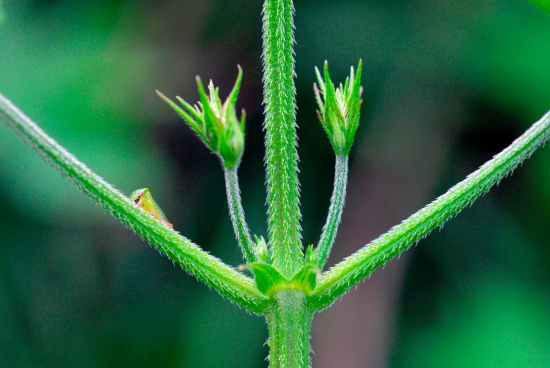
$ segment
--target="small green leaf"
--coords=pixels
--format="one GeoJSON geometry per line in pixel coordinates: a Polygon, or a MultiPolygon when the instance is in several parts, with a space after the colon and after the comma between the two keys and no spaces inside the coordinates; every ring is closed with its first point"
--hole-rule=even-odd
{"type": "Polygon", "coordinates": [[[270,297],[279,291],[289,289],[301,290],[305,295],[310,295],[316,287],[320,272],[319,268],[314,264],[306,264],[289,280],[282,275],[276,268],[269,264],[260,261],[241,266],[240,269],[247,269],[251,270],[254,276],[258,290],[265,296],[270,297]]]}
{"type": "Polygon", "coordinates": [[[320,274],[320,270],[313,264],[305,264],[292,278],[291,283],[300,288],[306,295],[310,295],[316,287],[318,278],[320,274]]]}
{"type": "Polygon", "coordinates": [[[255,262],[250,264],[245,265],[243,268],[251,270],[254,275],[257,287],[260,292],[265,295],[269,297],[273,295],[277,291],[287,282],[286,278],[276,269],[272,266],[266,263],[262,262],[255,262]]]}

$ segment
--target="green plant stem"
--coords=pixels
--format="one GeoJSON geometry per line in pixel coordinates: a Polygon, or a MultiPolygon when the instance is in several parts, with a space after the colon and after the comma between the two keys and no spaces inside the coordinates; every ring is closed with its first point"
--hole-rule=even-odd
{"type": "Polygon", "coordinates": [[[460,182],[430,204],[338,264],[327,272],[322,275],[317,287],[309,299],[315,309],[320,310],[325,308],[366,277],[378,267],[396,257],[423,238],[436,228],[441,227],[450,219],[509,174],[520,164],[529,157],[550,138],[550,112],[549,112],[504,150],[467,177],[464,181],[460,182]]]}
{"type": "Polygon", "coordinates": [[[41,157],[68,179],[93,200],[135,232],[144,240],[166,255],[173,261],[181,265],[186,271],[234,302],[255,313],[262,313],[267,305],[267,300],[257,289],[253,281],[204,251],[185,237],[166,227],[143,210],[134,205],[129,199],[106,182],[68,152],[42,130],[0,93],[0,118],[30,147],[39,153],[41,157]]]}
{"type": "Polygon", "coordinates": [[[348,155],[336,155],[334,187],[326,223],[324,226],[322,234],[316,250],[317,254],[319,268],[321,269],[325,266],[336,237],[338,228],[341,220],[343,209],[345,204],[346,190],[348,178],[348,155]]]}
{"type": "Polygon", "coordinates": [[[226,187],[226,191],[230,214],[235,234],[244,257],[247,263],[251,263],[256,261],[256,255],[254,245],[255,244],[251,238],[249,230],[246,222],[241,198],[237,172],[237,167],[229,168],[224,167],[224,172],[226,187]]]}
{"type": "Polygon", "coordinates": [[[310,367],[310,339],[312,318],[313,314],[306,304],[305,296],[301,291],[290,289],[280,291],[274,295],[271,305],[266,316],[269,332],[269,337],[268,344],[270,349],[269,358],[270,368],[306,368],[310,367]]]}
{"type": "Polygon", "coordinates": [[[266,155],[265,160],[267,172],[269,242],[272,252],[273,265],[289,278],[303,263],[300,227],[299,186],[297,175],[297,146],[295,113],[296,109],[293,48],[294,41],[293,26],[293,16],[294,8],[291,0],[265,0],[263,11],[263,39],[264,91],[266,142],[266,155]]]}

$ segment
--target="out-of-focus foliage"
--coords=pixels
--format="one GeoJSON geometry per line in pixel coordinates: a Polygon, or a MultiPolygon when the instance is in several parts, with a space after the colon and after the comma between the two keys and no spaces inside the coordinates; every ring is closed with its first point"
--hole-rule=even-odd
{"type": "MultiPolygon", "coordinates": [[[[509,143],[550,108],[550,21],[547,15],[524,0],[479,1],[296,0],[297,75],[300,172],[305,245],[316,241],[326,215],[332,185],[333,151],[315,117],[314,66],[329,60],[333,80],[342,80],[360,57],[363,61],[363,112],[351,158],[349,211],[355,203],[378,203],[373,215],[353,216],[344,210],[343,225],[329,263],[354,251],[460,180],[509,143]],[[350,227],[364,232],[358,244],[339,241],[350,227]],[[375,195],[352,194],[363,183],[375,195]],[[371,228],[372,221],[380,221],[380,232],[371,228]]],[[[240,170],[244,204],[252,233],[266,236],[261,93],[261,2],[254,0],[187,1],[173,0],[134,2],[115,0],[4,0],[8,20],[0,28],[0,90],[76,156],[125,193],[148,186],[176,229],[233,266],[241,262],[227,212],[222,175],[218,162],[155,94],[155,89],[196,101],[195,74],[219,82],[222,96],[230,93],[237,63],[244,67],[244,76],[237,108],[247,109],[246,149],[240,170]]],[[[9,130],[0,124],[0,360],[2,367],[160,366],[173,367],[266,367],[265,322],[241,311],[190,278],[100,211],[24,146],[9,130]]],[[[395,318],[384,327],[391,330],[385,353],[389,366],[514,367],[547,367],[550,354],[550,327],[548,287],[550,279],[550,151],[543,149],[495,190],[413,250],[395,318]]],[[[325,351],[315,348],[334,333],[329,329],[313,336],[314,366],[321,368],[335,350],[325,351]]],[[[368,352],[369,346],[346,335],[336,335],[333,343],[368,352]]],[[[346,367],[365,367],[358,354],[346,367]]],[[[374,305],[381,297],[373,293],[369,299],[374,305]]],[[[352,309],[362,313],[364,304],[352,309]]]]}
{"type": "Polygon", "coordinates": [[[550,13],[550,1],[546,0],[529,0],[538,5],[545,10],[550,13]]]}
{"type": "Polygon", "coordinates": [[[0,25],[4,22],[5,16],[2,4],[2,1],[0,0],[0,25]]]}

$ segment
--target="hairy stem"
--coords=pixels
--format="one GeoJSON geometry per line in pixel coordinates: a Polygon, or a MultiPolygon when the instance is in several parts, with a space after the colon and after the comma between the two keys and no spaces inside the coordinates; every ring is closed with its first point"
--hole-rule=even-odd
{"type": "Polygon", "coordinates": [[[297,147],[295,112],[296,108],[294,76],[294,66],[293,47],[294,41],[293,26],[293,4],[291,0],[265,0],[263,11],[263,37],[264,91],[266,142],[266,155],[265,160],[267,171],[269,242],[272,249],[273,265],[289,278],[302,263],[302,255],[299,200],[299,185],[297,175],[297,147]]]}
{"type": "Polygon", "coordinates": [[[436,228],[441,226],[506,176],[513,172],[516,167],[529,157],[550,138],[550,111],[517,139],[511,145],[470,175],[463,181],[454,186],[439,198],[361,249],[322,275],[318,285],[311,296],[310,301],[317,310],[324,309],[380,266],[396,257],[423,238],[436,228]]]}
{"type": "Polygon", "coordinates": [[[131,229],[147,242],[174,261],[181,265],[183,269],[234,302],[255,313],[262,313],[267,303],[267,299],[258,291],[252,280],[225,264],[220,260],[206,253],[191,241],[168,228],[141,209],[135,206],[133,202],[106,182],[68,152],[50,137],[0,93],[0,118],[30,147],[39,153],[42,158],[93,200],[118,219],[127,227],[131,229]]]}
{"type": "Polygon", "coordinates": [[[348,180],[348,155],[336,155],[334,187],[326,223],[324,226],[322,234],[316,250],[317,254],[319,268],[322,269],[326,263],[335,240],[338,228],[340,223],[345,202],[347,182],[348,180]]]}
{"type": "Polygon", "coordinates": [[[304,294],[297,290],[288,289],[281,291],[274,295],[273,302],[266,315],[269,331],[269,338],[268,343],[270,350],[269,358],[270,368],[306,368],[310,367],[310,340],[312,317],[312,313],[307,307],[304,294]]]}
{"type": "Polygon", "coordinates": [[[254,247],[254,243],[251,238],[249,230],[246,222],[241,198],[237,172],[237,168],[224,168],[224,172],[226,187],[226,191],[230,214],[235,234],[244,257],[247,263],[251,263],[256,261],[256,255],[254,247]]]}

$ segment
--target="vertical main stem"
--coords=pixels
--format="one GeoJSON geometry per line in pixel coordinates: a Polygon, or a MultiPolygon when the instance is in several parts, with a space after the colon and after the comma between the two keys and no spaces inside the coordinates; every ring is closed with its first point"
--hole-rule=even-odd
{"type": "MultiPolygon", "coordinates": [[[[293,14],[294,10],[292,0],[265,0],[263,11],[263,35],[264,91],[266,143],[266,155],[265,160],[267,171],[269,241],[273,264],[285,277],[290,277],[303,263],[300,228],[299,185],[297,176],[298,166],[296,127],[296,100],[295,96],[293,47],[294,41],[293,26],[293,14]]],[[[310,337],[312,314],[307,306],[303,292],[296,290],[282,290],[273,296],[271,306],[266,314],[269,331],[270,368],[306,368],[310,366],[310,337]]]]}
{"type": "Polygon", "coordinates": [[[301,291],[289,289],[281,291],[274,295],[271,307],[266,315],[269,331],[269,337],[268,344],[270,349],[269,358],[270,368],[307,368],[311,366],[310,361],[310,340],[312,317],[312,313],[308,308],[305,301],[305,296],[301,291]]]}
{"type": "Polygon", "coordinates": [[[265,0],[263,11],[263,39],[264,91],[266,143],[266,155],[265,160],[267,171],[269,241],[272,253],[273,265],[289,278],[303,263],[302,255],[299,200],[299,184],[297,176],[297,145],[295,113],[296,109],[293,46],[294,42],[293,21],[294,6],[291,0],[265,0]]]}

